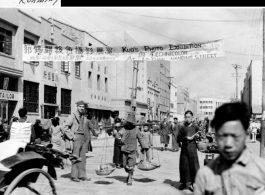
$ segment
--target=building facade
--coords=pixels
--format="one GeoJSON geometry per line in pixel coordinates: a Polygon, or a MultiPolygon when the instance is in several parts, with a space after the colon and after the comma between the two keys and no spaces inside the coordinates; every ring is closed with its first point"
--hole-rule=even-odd
{"type": "MultiPolygon", "coordinates": [[[[107,63],[84,62],[23,62],[22,55],[23,44],[42,45],[66,45],[73,46],[77,45],[77,41],[62,31],[64,29],[55,22],[47,20],[41,17],[37,19],[25,13],[18,9],[9,9],[0,8],[0,24],[1,30],[0,35],[1,41],[5,41],[0,51],[0,71],[2,86],[1,112],[1,116],[6,119],[10,119],[13,115],[18,116],[17,110],[22,107],[26,107],[28,111],[28,120],[34,123],[36,119],[48,120],[55,116],[59,116],[62,122],[73,112],[76,110],[76,102],[82,99],[89,104],[90,113],[96,115],[97,113],[98,120],[109,117],[111,111],[109,93],[109,67],[107,63]]],[[[94,44],[96,46],[104,46],[104,44],[86,33],[84,33],[85,41],[83,41],[84,45],[94,44]]]]}
{"type": "Polygon", "coordinates": [[[152,85],[150,86],[155,86],[152,90],[149,86],[148,90],[149,89],[147,93],[151,94],[151,96],[154,95],[154,103],[151,102],[152,106],[153,105],[152,109],[153,113],[153,119],[158,120],[162,120],[165,116],[167,117],[169,116],[170,104],[170,62],[168,61],[164,61],[159,60],[155,61],[148,61],[147,64],[147,74],[148,82],[152,85]]]}
{"type": "Polygon", "coordinates": [[[202,120],[206,117],[207,117],[211,120],[213,118],[215,110],[222,105],[229,102],[231,101],[227,99],[207,98],[208,97],[200,97],[199,99],[198,110],[197,114],[199,119],[202,120]]]}
{"type": "MultiPolygon", "coordinates": [[[[131,106],[133,82],[134,80],[134,85],[137,85],[136,96],[136,120],[141,121],[147,121],[148,117],[147,91],[147,62],[145,61],[138,63],[138,71],[135,71],[135,79],[133,78],[134,74],[134,66],[136,66],[133,61],[110,61],[106,64],[109,64],[110,70],[110,96],[111,106],[113,109],[114,113],[118,113],[120,118],[126,119],[130,111],[131,113],[131,106]]],[[[102,31],[90,33],[95,37],[101,40],[109,46],[111,47],[128,46],[137,46],[138,44],[129,34],[123,31],[102,31]]]]}
{"type": "Polygon", "coordinates": [[[251,61],[251,62],[247,70],[244,81],[244,85],[241,96],[241,100],[247,104],[250,111],[253,115],[258,115],[256,116],[261,117],[262,111],[262,76],[263,70],[262,65],[262,61],[251,61]]]}
{"type": "MultiPolygon", "coordinates": [[[[89,117],[96,126],[101,120],[109,120],[113,109],[110,102],[110,64],[105,61],[96,62],[92,61],[84,61],[80,62],[74,62],[74,75],[72,88],[75,95],[73,98],[74,102],[76,102],[82,99],[84,101],[88,104],[87,112],[89,117]]],[[[60,27],[63,34],[69,37],[74,40],[74,46],[101,47],[106,47],[107,45],[93,36],[87,32],[83,30],[76,28],[61,21],[54,19],[49,18],[49,21],[60,27]]]]}

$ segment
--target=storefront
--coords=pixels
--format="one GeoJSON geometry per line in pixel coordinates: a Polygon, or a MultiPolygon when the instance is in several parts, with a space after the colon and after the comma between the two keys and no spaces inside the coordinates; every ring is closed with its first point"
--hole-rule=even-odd
{"type": "Polygon", "coordinates": [[[88,117],[91,121],[93,125],[97,126],[99,124],[97,123],[101,121],[103,122],[108,121],[110,120],[112,108],[110,107],[104,106],[100,106],[92,104],[88,104],[88,108],[86,108],[86,111],[88,115],[88,117]]]}
{"type": "Polygon", "coordinates": [[[3,119],[7,119],[8,121],[10,120],[12,116],[16,115],[17,117],[17,113],[14,113],[18,102],[21,98],[20,96],[22,96],[22,93],[10,91],[2,90],[0,90],[0,117],[3,119]]]}

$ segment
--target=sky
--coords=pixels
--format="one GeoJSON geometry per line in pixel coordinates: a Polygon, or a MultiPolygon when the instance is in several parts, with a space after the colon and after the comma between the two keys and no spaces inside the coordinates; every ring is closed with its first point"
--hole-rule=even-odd
{"type": "Polygon", "coordinates": [[[212,7],[208,8],[166,7],[120,7],[122,8],[114,7],[95,7],[91,8],[51,8],[47,9],[41,8],[20,9],[35,17],[42,16],[45,18],[54,17],[61,21],[89,32],[120,30],[126,31],[139,45],[155,45],[200,42],[224,39],[226,57],[206,59],[186,60],[171,62],[171,73],[172,81],[177,85],[188,88],[189,92],[195,93],[199,96],[221,98],[219,97],[229,98],[234,97],[236,92],[236,82],[232,75],[236,71],[231,64],[237,64],[243,66],[239,71],[242,77],[239,80],[239,89],[238,94],[240,99],[240,91],[243,87],[243,83],[247,69],[251,60],[262,60],[262,31],[263,27],[262,18],[262,8],[245,8],[241,7],[237,8],[224,7],[222,8],[212,7]]]}

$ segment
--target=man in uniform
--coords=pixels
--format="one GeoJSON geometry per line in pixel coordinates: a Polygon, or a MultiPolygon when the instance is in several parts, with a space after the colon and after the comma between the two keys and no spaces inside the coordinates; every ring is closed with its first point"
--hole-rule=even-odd
{"type": "Polygon", "coordinates": [[[90,126],[88,119],[84,116],[84,108],[85,104],[82,100],[77,102],[77,110],[68,117],[64,124],[64,130],[66,135],[69,139],[73,139],[74,143],[73,144],[73,154],[77,156],[82,158],[82,161],[74,164],[72,165],[71,174],[71,180],[75,182],[80,182],[80,180],[85,181],[90,181],[91,179],[86,177],[86,155],[88,142],[90,139],[89,125],[90,126]]]}

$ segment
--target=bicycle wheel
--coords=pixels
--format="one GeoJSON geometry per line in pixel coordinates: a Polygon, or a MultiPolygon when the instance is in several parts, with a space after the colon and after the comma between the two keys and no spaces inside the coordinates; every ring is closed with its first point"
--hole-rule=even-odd
{"type": "Polygon", "coordinates": [[[4,194],[5,195],[57,195],[55,187],[53,180],[49,174],[41,169],[35,168],[33,169],[29,169],[23,172],[16,177],[11,183],[6,190],[4,194]]]}

